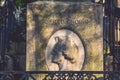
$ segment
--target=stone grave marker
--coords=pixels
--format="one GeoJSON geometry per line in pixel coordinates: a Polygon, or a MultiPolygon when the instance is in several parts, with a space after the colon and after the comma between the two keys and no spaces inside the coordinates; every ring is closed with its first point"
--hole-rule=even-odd
{"type": "Polygon", "coordinates": [[[102,15],[103,17],[102,7],[101,5],[88,2],[68,2],[48,1],[39,1],[28,4],[27,9],[27,49],[26,66],[26,70],[29,71],[40,71],[44,70],[51,71],[82,71],[102,71],[103,69],[103,22],[102,15]]]}

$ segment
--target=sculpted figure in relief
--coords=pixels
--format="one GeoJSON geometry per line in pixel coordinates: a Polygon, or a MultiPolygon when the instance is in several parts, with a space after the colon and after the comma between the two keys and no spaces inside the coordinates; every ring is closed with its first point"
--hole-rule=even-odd
{"type": "Polygon", "coordinates": [[[52,61],[51,59],[52,63],[53,63],[57,64],[60,71],[67,70],[65,71],[72,70],[76,70],[80,68],[77,68],[76,64],[77,62],[77,58],[76,60],[78,52],[78,48],[74,42],[75,41],[69,40],[71,39],[67,36],[63,36],[61,37],[55,37],[56,44],[54,46],[51,52],[52,56],[52,61]]]}

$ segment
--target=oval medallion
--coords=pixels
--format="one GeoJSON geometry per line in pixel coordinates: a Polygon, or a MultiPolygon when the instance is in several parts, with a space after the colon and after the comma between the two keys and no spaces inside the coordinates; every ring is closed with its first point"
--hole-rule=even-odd
{"type": "Polygon", "coordinates": [[[65,29],[61,29],[61,30],[56,31],[50,38],[47,45],[46,50],[46,61],[48,69],[48,70],[53,71],[80,71],[82,69],[84,61],[85,55],[85,50],[83,44],[81,40],[77,34],[70,30],[65,29]]]}

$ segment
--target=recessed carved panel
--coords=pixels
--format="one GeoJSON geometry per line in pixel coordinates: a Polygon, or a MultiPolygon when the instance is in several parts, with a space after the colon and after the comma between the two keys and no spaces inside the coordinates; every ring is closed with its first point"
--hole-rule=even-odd
{"type": "Polygon", "coordinates": [[[82,68],[85,56],[85,51],[83,50],[85,50],[82,42],[78,36],[72,31],[65,29],[61,29],[63,30],[56,31],[51,37],[47,45],[46,52],[46,60],[49,70],[58,70],[62,71],[62,70],[66,71],[67,69],[67,71],[70,70],[81,70],[81,68],[82,68]]]}

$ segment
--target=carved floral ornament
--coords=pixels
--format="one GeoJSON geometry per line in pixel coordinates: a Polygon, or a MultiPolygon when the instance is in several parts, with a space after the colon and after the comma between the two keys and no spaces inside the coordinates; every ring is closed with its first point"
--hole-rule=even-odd
{"type": "Polygon", "coordinates": [[[46,61],[48,66],[48,70],[53,71],[58,71],[58,70],[62,71],[66,71],[70,70],[77,71],[81,70],[83,66],[85,53],[83,44],[81,40],[78,36],[77,34],[70,30],[65,29],[61,29],[63,30],[60,30],[54,33],[49,40],[49,41],[46,48],[46,61]]]}

